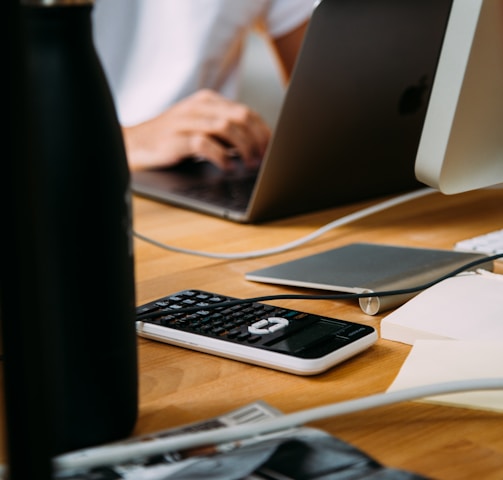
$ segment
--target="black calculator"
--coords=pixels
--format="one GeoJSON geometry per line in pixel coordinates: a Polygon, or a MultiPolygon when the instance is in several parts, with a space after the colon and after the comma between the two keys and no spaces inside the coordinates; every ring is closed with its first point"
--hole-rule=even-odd
{"type": "Polygon", "coordinates": [[[300,375],[312,375],[320,373],[370,347],[378,338],[376,330],[370,326],[252,301],[241,300],[223,295],[199,290],[185,290],[137,307],[137,334],[143,337],[219,356],[300,375]]]}

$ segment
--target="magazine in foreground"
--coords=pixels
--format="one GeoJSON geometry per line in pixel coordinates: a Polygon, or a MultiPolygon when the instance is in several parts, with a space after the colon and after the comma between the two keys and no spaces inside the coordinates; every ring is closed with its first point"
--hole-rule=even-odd
{"type": "MultiPolygon", "coordinates": [[[[306,427],[296,427],[263,435],[259,435],[237,442],[214,445],[210,447],[139,457],[117,464],[81,470],[61,470],[55,473],[56,480],[194,480],[200,478],[206,480],[271,480],[308,479],[354,480],[358,479],[421,480],[427,478],[414,473],[386,467],[356,448],[320,430],[306,427]]],[[[200,422],[133,438],[112,445],[143,445],[168,437],[195,432],[209,431],[239,425],[252,424],[277,417],[282,413],[263,402],[258,401],[223,415],[200,422]]]]}

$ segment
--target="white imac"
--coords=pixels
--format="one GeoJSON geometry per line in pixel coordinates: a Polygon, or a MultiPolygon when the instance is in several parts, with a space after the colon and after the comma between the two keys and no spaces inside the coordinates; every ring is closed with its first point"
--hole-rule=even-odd
{"type": "Polygon", "coordinates": [[[446,194],[455,194],[503,183],[503,0],[453,0],[418,149],[414,172],[418,180],[446,194]]]}

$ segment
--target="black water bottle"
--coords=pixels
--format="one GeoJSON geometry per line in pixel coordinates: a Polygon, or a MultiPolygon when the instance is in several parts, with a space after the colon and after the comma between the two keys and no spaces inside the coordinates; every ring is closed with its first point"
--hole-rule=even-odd
{"type": "MultiPolygon", "coordinates": [[[[123,438],[131,432],[137,417],[137,360],[135,326],[135,294],[132,240],[130,179],[122,136],[108,84],[93,45],[91,19],[93,2],[89,0],[21,0],[21,22],[25,48],[25,94],[28,153],[25,166],[16,168],[16,188],[25,190],[25,195],[19,195],[23,219],[17,222],[27,248],[20,255],[17,280],[24,289],[25,303],[13,313],[8,291],[4,293],[7,314],[3,315],[3,322],[20,322],[19,335],[33,335],[41,358],[33,366],[44,386],[45,397],[28,399],[33,405],[45,405],[49,428],[46,436],[52,455],[123,438]]],[[[7,285],[5,289],[15,290],[16,286],[7,285]]]]}

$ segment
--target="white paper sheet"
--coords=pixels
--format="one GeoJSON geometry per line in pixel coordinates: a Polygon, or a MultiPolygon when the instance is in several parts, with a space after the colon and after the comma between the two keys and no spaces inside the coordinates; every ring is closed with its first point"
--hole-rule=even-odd
{"type": "MultiPolygon", "coordinates": [[[[475,378],[503,378],[503,341],[470,341],[448,340],[416,340],[413,347],[396,378],[387,391],[394,391],[406,388],[446,381],[465,380],[475,378]]],[[[425,398],[424,401],[454,406],[503,412],[503,390],[501,391],[478,391],[458,393],[425,398]]]]}

